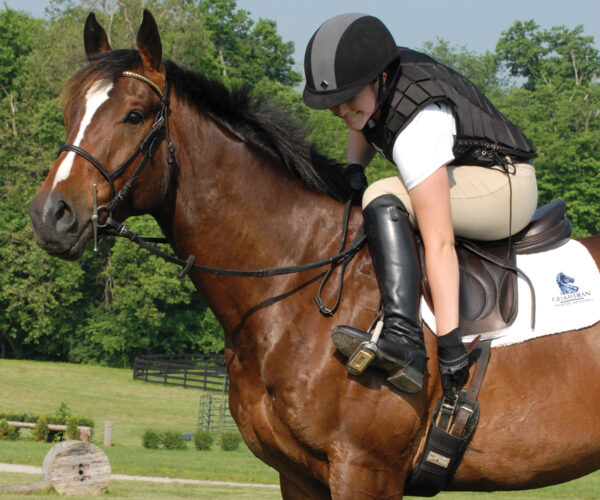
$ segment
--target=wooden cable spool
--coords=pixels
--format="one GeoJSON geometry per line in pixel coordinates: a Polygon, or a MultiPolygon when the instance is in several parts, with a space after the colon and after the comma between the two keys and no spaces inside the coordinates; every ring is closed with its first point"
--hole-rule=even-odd
{"type": "Polygon", "coordinates": [[[0,487],[0,493],[11,492],[32,493],[41,489],[54,488],[59,494],[74,495],[95,495],[103,493],[107,488],[110,481],[111,469],[109,461],[105,453],[98,447],[92,444],[73,440],[69,440],[59,443],[49,450],[44,459],[42,467],[43,479],[35,483],[27,485],[0,487]]]}

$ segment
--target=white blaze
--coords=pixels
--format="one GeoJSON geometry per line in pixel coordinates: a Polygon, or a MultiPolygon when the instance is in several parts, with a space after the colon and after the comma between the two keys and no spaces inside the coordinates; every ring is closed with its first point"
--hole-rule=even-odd
{"type": "MultiPolygon", "coordinates": [[[[114,85],[110,82],[104,81],[99,81],[94,83],[86,93],[85,113],[79,125],[78,133],[72,145],[80,146],[86,130],[95,114],[100,107],[108,98],[109,93],[114,85]]],[[[60,182],[66,180],[69,176],[75,157],[75,153],[71,151],[65,157],[60,164],[55,177],[53,185],[53,189],[60,182]]]]}

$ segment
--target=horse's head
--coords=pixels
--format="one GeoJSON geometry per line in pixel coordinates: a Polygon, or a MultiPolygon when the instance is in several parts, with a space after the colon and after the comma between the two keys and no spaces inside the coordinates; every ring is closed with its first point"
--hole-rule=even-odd
{"type": "Polygon", "coordinates": [[[84,41],[89,64],[70,79],[65,94],[64,119],[67,131],[66,141],[41,188],[30,204],[29,211],[37,243],[49,253],[67,259],[76,259],[80,257],[97,224],[101,226],[109,215],[121,220],[132,214],[149,211],[164,195],[168,181],[167,169],[157,167],[166,164],[167,148],[163,139],[169,134],[166,125],[169,102],[162,96],[165,89],[165,71],[161,61],[162,48],[156,24],[151,14],[146,11],[137,36],[138,51],[112,51],[106,32],[98,23],[94,15],[90,14],[85,24],[84,41]],[[135,191],[135,196],[127,195],[130,190],[135,191]]]}

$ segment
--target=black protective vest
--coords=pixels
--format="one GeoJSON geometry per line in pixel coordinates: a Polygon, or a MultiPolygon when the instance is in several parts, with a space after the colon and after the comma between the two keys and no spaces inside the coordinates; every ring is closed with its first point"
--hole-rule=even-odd
{"type": "Polygon", "coordinates": [[[468,164],[491,165],[498,163],[498,154],[509,155],[514,159],[527,160],[537,156],[535,148],[520,129],[513,124],[493,106],[491,102],[468,80],[455,71],[424,54],[405,48],[399,48],[400,66],[395,78],[394,89],[388,93],[383,102],[381,115],[377,120],[371,119],[363,130],[363,134],[371,145],[392,162],[392,151],[397,136],[424,107],[437,102],[445,102],[451,106],[456,121],[457,133],[453,148],[455,159],[452,164],[468,164]]]}

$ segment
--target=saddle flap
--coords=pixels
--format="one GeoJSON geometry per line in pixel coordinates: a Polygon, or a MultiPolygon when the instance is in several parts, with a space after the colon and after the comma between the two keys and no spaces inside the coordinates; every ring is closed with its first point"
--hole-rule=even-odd
{"type": "MultiPolygon", "coordinates": [[[[503,245],[489,246],[483,251],[471,242],[457,240],[457,253],[459,262],[460,276],[459,323],[461,335],[465,336],[499,330],[511,325],[515,320],[518,307],[517,276],[514,271],[516,260],[514,253],[510,256],[505,255],[509,248],[503,245]]],[[[433,310],[432,301],[425,270],[423,265],[423,294],[429,306],[433,310]]],[[[422,254],[423,249],[420,243],[419,249],[422,254]]],[[[422,264],[425,259],[421,258],[422,264]]]]}
{"type": "Polygon", "coordinates": [[[459,245],[457,249],[460,271],[460,316],[459,323],[462,335],[468,335],[499,330],[513,323],[516,317],[517,309],[517,275],[509,268],[514,268],[516,260],[515,256],[508,257],[502,254],[507,251],[506,247],[487,248],[486,252],[506,263],[508,268],[502,267],[475,254],[467,247],[459,245]]]}

